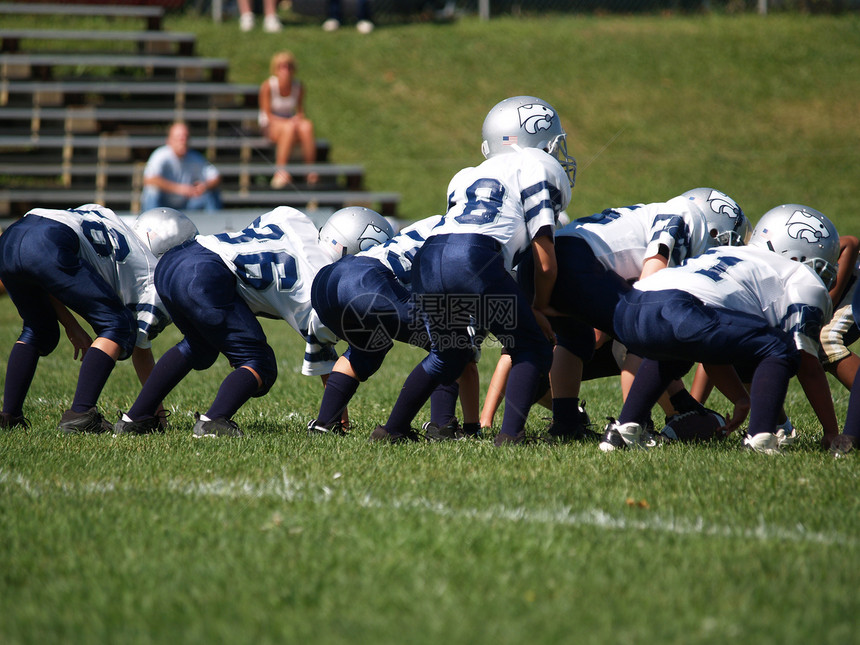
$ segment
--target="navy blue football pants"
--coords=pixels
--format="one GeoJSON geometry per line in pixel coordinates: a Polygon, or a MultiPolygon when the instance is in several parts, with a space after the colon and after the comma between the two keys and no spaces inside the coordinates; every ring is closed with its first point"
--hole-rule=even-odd
{"type": "MultiPolygon", "coordinates": [[[[598,261],[589,245],[581,238],[569,236],[558,236],[554,242],[558,272],[550,303],[564,317],[551,317],[550,321],[557,336],[557,343],[587,363],[593,357],[595,350],[594,328],[613,335],[613,315],[620,298],[632,288],[619,274],[606,268],[598,261]]],[[[534,263],[532,255],[527,255],[519,265],[517,273],[518,282],[530,299],[534,295],[534,263]]]]}
{"type": "Polygon", "coordinates": [[[468,330],[471,321],[477,331],[488,330],[508,349],[514,365],[521,362],[532,363],[541,374],[548,373],[552,360],[552,346],[542,333],[532,312],[531,302],[505,268],[499,244],[490,237],[474,234],[434,235],[416,253],[412,271],[413,293],[416,305],[420,308],[432,345],[430,353],[422,364],[427,374],[444,384],[451,383],[460,376],[467,363],[473,358],[472,342],[468,330]]]}
{"type": "MultiPolygon", "coordinates": [[[[614,321],[617,338],[633,353],[659,362],[660,386],[655,386],[653,400],[642,402],[643,409],[632,410],[625,404],[619,419],[641,419],[648,413],[670,381],[683,376],[692,366],[694,362],[737,365],[757,364],[753,379],[749,433],[773,432],[780,409],[763,409],[754,401],[757,382],[756,376],[763,362],[776,363],[786,367],[780,371],[786,383],[772,383],[768,386],[772,391],[785,388],[790,377],[798,372],[800,364],[800,351],[789,334],[771,326],[762,317],[706,305],[693,295],[680,290],[640,291],[633,289],[621,299],[615,312],[614,321]]],[[[631,391],[627,401],[639,400],[631,391]]]]}
{"type": "Polygon", "coordinates": [[[23,329],[18,341],[34,346],[42,357],[52,352],[59,342],[60,333],[56,315],[48,296],[53,296],[87,321],[97,336],[111,340],[121,347],[120,359],[129,357],[136,341],[137,327],[135,316],[114,290],[93,267],[79,256],[80,240],[74,230],[59,222],[31,214],[15,222],[0,237],[0,278],[23,320],[23,329]]]}
{"type": "Polygon", "coordinates": [[[395,340],[429,349],[423,323],[411,304],[411,293],[399,282],[391,271],[375,258],[359,256],[347,256],[319,270],[312,285],[312,305],[323,323],[350,346],[344,354],[360,381],[365,381],[379,369],[395,340]]]}
{"type": "Polygon", "coordinates": [[[196,370],[204,370],[212,365],[220,353],[224,354],[232,368],[249,367],[259,374],[263,384],[254,396],[261,396],[269,390],[277,378],[277,365],[274,353],[256,316],[237,292],[236,276],[218,255],[192,240],[169,251],[158,262],[154,276],[156,288],[173,321],[185,337],[176,346],[196,370]]]}

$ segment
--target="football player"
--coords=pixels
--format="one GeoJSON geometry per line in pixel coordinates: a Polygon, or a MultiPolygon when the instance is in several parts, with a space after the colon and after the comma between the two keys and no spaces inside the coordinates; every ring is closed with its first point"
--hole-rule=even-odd
{"type": "Polygon", "coordinates": [[[370,439],[397,442],[417,439],[410,423],[438,385],[452,383],[473,357],[471,332],[490,330],[510,351],[513,365],[507,390],[505,417],[494,444],[519,443],[524,439],[524,426],[540,378],[551,365],[553,334],[546,316],[556,273],[553,240],[556,218],[568,205],[575,179],[576,161],[567,154],[566,135],[556,111],[546,102],[530,95],[508,98],[492,108],[484,120],[482,151],[487,161],[459,171],[448,184],[448,211],[413,259],[412,282],[415,302],[419,306],[432,343],[431,353],[409,375],[385,425],[377,426],[370,439]],[[535,298],[528,299],[509,272],[525,253],[535,254],[535,298]]]}
{"type": "MultiPolygon", "coordinates": [[[[314,309],[322,322],[339,337],[347,341],[349,347],[338,359],[327,381],[318,416],[307,425],[309,433],[328,433],[343,434],[342,416],[359,385],[378,371],[395,340],[430,350],[429,339],[411,303],[411,273],[413,257],[442,217],[437,215],[412,224],[384,243],[345,258],[321,269],[314,279],[311,296],[314,309]]],[[[431,425],[427,429],[427,436],[433,439],[455,438],[441,435],[440,430],[448,425],[454,415],[458,390],[456,383],[451,386],[440,386],[431,397],[431,425]]],[[[477,435],[477,397],[475,397],[472,425],[464,426],[463,431],[477,435]]],[[[477,372],[476,364],[470,363],[471,371],[477,372]]]]}
{"type": "MultiPolygon", "coordinates": [[[[832,319],[821,329],[819,357],[825,370],[837,378],[844,387],[850,391],[860,365],[860,358],[848,348],[860,338],[860,331],[857,327],[853,311],[852,302],[857,290],[857,282],[860,277],[860,264],[858,264],[858,253],[860,242],[856,236],[840,235],[839,242],[840,246],[836,281],[830,291],[831,300],[834,304],[834,313],[832,319]]],[[[783,409],[775,431],[781,448],[792,445],[797,437],[797,431],[783,409]]],[[[699,365],[691,389],[691,394],[703,404],[712,390],[705,371],[699,365]]],[[[748,387],[752,372],[749,366],[746,370],[738,371],[742,381],[748,387]]]]}
{"type": "MultiPolygon", "coordinates": [[[[604,341],[611,340],[613,312],[621,296],[630,290],[632,283],[667,267],[677,266],[714,246],[724,244],[745,244],[752,229],[742,210],[734,200],[723,192],[710,188],[695,188],[664,202],[608,209],[600,213],[575,220],[558,231],[556,238],[558,278],[549,304],[565,316],[551,319],[558,338],[550,374],[553,417],[546,436],[549,441],[581,440],[590,437],[579,401],[583,365],[591,360],[596,348],[596,329],[603,333],[604,341]]],[[[661,401],[669,414],[704,410],[678,381],[670,385],[668,402],[661,401]]],[[[625,398],[641,359],[628,352],[621,369],[623,394],[625,398]]],[[[521,283],[527,293],[531,291],[531,263],[526,257],[521,270],[521,283]]]]}
{"type": "Polygon", "coordinates": [[[282,206],[256,219],[245,230],[202,236],[167,253],[156,268],[155,282],[158,292],[184,338],[160,358],[134,404],[115,425],[115,433],[149,433],[157,428],[156,405],[192,370],[207,370],[223,353],[234,370],[224,379],[210,408],[195,420],[193,436],[244,436],[232,417],[249,398],[266,395],[277,378],[277,362],[257,317],[281,318],[306,338],[307,346],[302,370],[305,375],[327,375],[334,364],[336,336],[320,322],[312,310],[310,294],[312,281],[318,270],[339,258],[388,239],[391,234],[390,224],[380,215],[368,209],[349,207],[335,212],[319,231],[307,216],[293,208],[282,206]]]}
{"type": "Polygon", "coordinates": [[[101,433],[112,428],[97,409],[98,398],[117,361],[131,357],[141,383],[146,381],[154,363],[150,341],[171,321],[152,283],[157,259],[170,247],[198,234],[195,225],[183,214],[172,209],[154,209],[139,216],[131,229],[111,210],[93,203],[69,210],[34,209],[10,226],[0,238],[0,275],[23,320],[23,330],[9,355],[0,427],[28,426],[22,408],[40,357],[50,354],[59,343],[59,320],[73,345],[75,360],[80,354],[82,363],[71,407],[62,414],[58,429],[66,433],[101,433]],[[76,312],[90,324],[97,338],[92,340],[69,310],[76,312]]]}
{"type": "Polygon", "coordinates": [[[682,266],[661,271],[635,284],[633,289],[622,297],[612,320],[618,337],[630,350],[647,358],[640,367],[617,422],[610,425],[600,446],[605,452],[626,446],[646,447],[651,439],[643,429],[641,422],[671,380],[682,377],[696,361],[703,363],[718,387],[721,380],[732,387],[723,391],[735,404],[735,411],[725,430],[730,431],[742,423],[751,405],[749,426],[743,446],[769,455],[781,451],[775,430],[790,378],[796,374],[825,432],[821,443],[826,449],[839,431],[826,375],[818,358],[820,328],[831,318],[832,306],[828,291],[835,278],[840,239],[833,223],[820,212],[798,204],[784,204],[769,211],[757,223],[747,247],[718,247],[688,261],[682,266]],[[748,398],[732,365],[755,364],[748,398]]]}
{"type": "MultiPolygon", "coordinates": [[[[834,439],[830,446],[830,453],[837,458],[841,457],[855,450],[860,444],[860,387],[851,387],[847,412],[843,432],[834,439]]],[[[855,322],[860,314],[860,290],[854,289],[852,301],[852,316],[855,322]]]]}

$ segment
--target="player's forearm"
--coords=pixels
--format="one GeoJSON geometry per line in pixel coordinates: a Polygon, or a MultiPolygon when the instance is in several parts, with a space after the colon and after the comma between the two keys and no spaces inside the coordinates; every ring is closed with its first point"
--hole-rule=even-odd
{"type": "Polygon", "coordinates": [[[797,375],[800,384],[823,429],[825,436],[834,436],[839,433],[838,425],[829,384],[824,371],[817,357],[811,355],[806,352],[801,352],[802,356],[801,365],[797,375]]]}
{"type": "Polygon", "coordinates": [[[557,265],[552,237],[542,236],[535,239],[533,243],[534,262],[534,279],[535,293],[532,306],[539,311],[548,308],[557,277],[557,265]]]}

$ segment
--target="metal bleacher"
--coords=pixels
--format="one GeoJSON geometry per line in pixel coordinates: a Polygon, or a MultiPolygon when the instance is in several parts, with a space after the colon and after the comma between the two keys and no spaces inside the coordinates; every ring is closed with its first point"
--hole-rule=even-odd
{"type": "Polygon", "coordinates": [[[257,125],[257,85],[229,83],[227,60],[194,56],[194,35],[161,31],[163,8],[137,5],[82,5],[2,2],[0,14],[111,16],[145,20],[146,30],[116,29],[112,21],[110,30],[0,28],[0,218],[15,218],[38,206],[70,207],[90,202],[101,203],[118,212],[137,213],[144,164],[153,150],[164,143],[169,124],[181,120],[189,126],[192,147],[206,154],[223,175],[222,196],[226,208],[267,210],[278,205],[334,209],[353,204],[367,205],[388,216],[396,216],[399,194],[364,190],[364,167],[354,164],[337,164],[329,162],[329,141],[317,140],[317,162],[309,166],[294,156],[287,167],[295,182],[283,191],[269,188],[275,147],[259,133],[257,125]],[[105,43],[123,43],[136,51],[111,52],[101,49],[105,43]],[[319,182],[309,186],[305,180],[309,173],[319,174],[319,182]],[[60,50],[68,40],[77,44],[74,52],[60,50]]]}

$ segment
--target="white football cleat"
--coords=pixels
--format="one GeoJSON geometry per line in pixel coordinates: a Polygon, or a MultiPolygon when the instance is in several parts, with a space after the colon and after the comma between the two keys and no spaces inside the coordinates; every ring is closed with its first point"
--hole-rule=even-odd
{"type": "Polygon", "coordinates": [[[744,437],[743,444],[744,447],[759,453],[771,455],[781,454],[779,441],[776,434],[765,432],[754,435],[747,435],[744,437]]]}
{"type": "Polygon", "coordinates": [[[332,32],[337,31],[340,27],[340,23],[337,19],[333,18],[329,18],[322,24],[322,29],[327,32],[332,32]]]}
{"type": "Polygon", "coordinates": [[[604,435],[599,445],[599,449],[604,452],[610,452],[619,449],[630,448],[646,450],[657,445],[657,442],[653,434],[645,430],[640,424],[631,422],[622,424],[612,421],[606,428],[604,435]]]}
{"type": "Polygon", "coordinates": [[[787,418],[784,424],[777,425],[775,434],[777,438],[780,448],[791,446],[795,441],[797,437],[797,431],[793,426],[790,419],[787,418]]]}
{"type": "Polygon", "coordinates": [[[252,30],[254,26],[254,13],[244,13],[240,15],[239,24],[240,30],[243,32],[248,32],[252,30]]]}
{"type": "Polygon", "coordinates": [[[365,20],[360,20],[356,25],[357,31],[361,34],[367,34],[371,33],[374,29],[374,25],[371,21],[365,20]]]}

